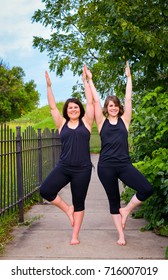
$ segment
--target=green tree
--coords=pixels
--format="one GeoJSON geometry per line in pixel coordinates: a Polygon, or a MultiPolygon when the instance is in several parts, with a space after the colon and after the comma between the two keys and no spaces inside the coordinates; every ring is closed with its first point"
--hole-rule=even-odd
{"type": "Polygon", "coordinates": [[[29,112],[37,107],[39,100],[39,95],[38,91],[35,90],[36,86],[33,80],[26,83],[24,83],[23,79],[25,75],[24,70],[20,67],[12,67],[12,69],[9,69],[2,61],[0,64],[0,122],[3,122],[18,118],[22,115],[23,115],[29,112]]]}
{"type": "Polygon", "coordinates": [[[64,71],[68,69],[72,70],[74,74],[80,74],[84,63],[87,63],[94,75],[94,79],[97,88],[102,96],[108,94],[114,90],[117,94],[123,92],[125,87],[123,77],[125,61],[129,59],[133,75],[134,83],[134,91],[148,89],[153,89],[158,85],[166,88],[168,79],[168,61],[167,57],[168,41],[168,29],[166,20],[168,15],[168,6],[165,0],[146,1],[138,0],[133,1],[129,0],[122,0],[118,1],[108,0],[87,0],[83,1],[79,0],[43,0],[45,7],[43,10],[37,10],[34,14],[32,18],[34,22],[39,22],[43,25],[51,28],[50,38],[34,37],[33,46],[38,47],[41,52],[47,51],[50,61],[50,69],[57,72],[56,74],[62,76],[64,71]]]}

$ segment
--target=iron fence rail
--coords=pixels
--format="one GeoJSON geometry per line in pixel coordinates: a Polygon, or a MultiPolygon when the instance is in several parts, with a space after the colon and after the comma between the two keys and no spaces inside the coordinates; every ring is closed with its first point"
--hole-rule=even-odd
{"type": "Polygon", "coordinates": [[[61,145],[58,132],[53,129],[51,131],[46,128],[43,132],[39,128],[36,132],[33,127],[29,126],[22,133],[19,125],[14,132],[5,124],[1,124],[0,127],[0,216],[3,217],[4,213],[8,213],[11,211],[19,210],[19,221],[24,222],[24,204],[26,200],[29,200],[33,193],[38,192],[40,185],[45,178],[58,161],[61,149],[61,145]]]}

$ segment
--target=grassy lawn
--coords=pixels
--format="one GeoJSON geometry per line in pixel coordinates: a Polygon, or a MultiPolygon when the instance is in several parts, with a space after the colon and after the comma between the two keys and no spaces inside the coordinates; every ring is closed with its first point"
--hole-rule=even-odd
{"type": "Polygon", "coordinates": [[[95,121],[92,128],[92,130],[90,142],[90,149],[91,153],[99,153],[100,151],[101,144],[100,139],[100,137],[98,133],[97,127],[95,123],[95,121]]]}

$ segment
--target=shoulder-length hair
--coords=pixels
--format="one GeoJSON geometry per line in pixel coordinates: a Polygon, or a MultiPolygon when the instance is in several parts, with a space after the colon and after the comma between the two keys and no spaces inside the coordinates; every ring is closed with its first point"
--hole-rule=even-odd
{"type": "Polygon", "coordinates": [[[82,119],[83,115],[84,117],[85,112],[84,108],[82,104],[78,99],[74,98],[71,98],[67,99],[63,107],[62,114],[63,112],[63,116],[68,122],[69,118],[67,112],[68,104],[70,103],[74,103],[78,105],[80,109],[80,114],[79,119],[82,119]]]}
{"type": "Polygon", "coordinates": [[[118,116],[122,116],[124,112],[124,110],[123,106],[120,101],[118,97],[114,95],[110,96],[107,96],[105,100],[103,109],[103,113],[106,117],[108,116],[108,112],[107,108],[110,101],[114,101],[112,102],[116,105],[115,106],[119,107],[119,111],[118,116]]]}

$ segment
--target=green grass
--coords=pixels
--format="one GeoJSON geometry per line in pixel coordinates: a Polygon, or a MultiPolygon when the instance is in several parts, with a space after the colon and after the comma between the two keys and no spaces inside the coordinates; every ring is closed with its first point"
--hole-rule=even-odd
{"type": "Polygon", "coordinates": [[[165,255],[165,259],[168,259],[168,247],[167,245],[165,255]]]}
{"type": "MultiPolygon", "coordinates": [[[[56,129],[53,119],[51,115],[50,110],[48,105],[45,106],[37,109],[25,115],[18,119],[16,119],[8,123],[9,127],[13,129],[13,132],[15,130],[16,126],[21,126],[22,133],[28,126],[32,126],[36,131],[40,127],[42,131],[46,128],[52,129],[56,129]]],[[[92,129],[90,144],[90,151],[93,153],[99,153],[100,149],[100,139],[97,128],[97,127],[94,121],[94,123],[92,129]]],[[[58,104],[57,102],[57,107],[62,114],[62,110],[64,102],[59,102],[58,104]]]]}
{"type": "Polygon", "coordinates": [[[100,137],[98,133],[97,127],[95,123],[95,121],[92,128],[92,130],[90,142],[90,151],[93,153],[99,153],[100,151],[101,143],[100,141],[100,137]]]}
{"type": "Polygon", "coordinates": [[[0,219],[0,254],[3,253],[5,246],[11,239],[12,241],[13,236],[12,236],[11,232],[13,228],[17,223],[18,221],[18,217],[17,213],[13,213],[15,214],[7,214],[1,218],[0,219]]]}

